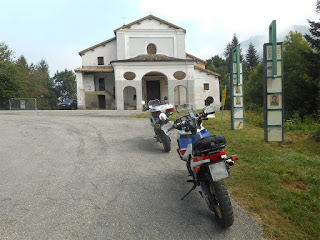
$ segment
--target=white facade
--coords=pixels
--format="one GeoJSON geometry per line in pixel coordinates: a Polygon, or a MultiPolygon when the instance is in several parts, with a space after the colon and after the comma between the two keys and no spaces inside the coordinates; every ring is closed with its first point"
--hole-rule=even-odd
{"type": "Polygon", "coordinates": [[[207,96],[212,96],[216,107],[220,107],[219,82],[219,74],[206,70],[204,61],[185,52],[185,38],[186,30],[151,15],[150,15],[115,30],[115,37],[84,50],[79,53],[82,58],[82,67],[75,70],[77,75],[78,101],[79,108],[132,109],[141,109],[141,100],[147,101],[154,98],[166,99],[172,104],[192,103],[198,108],[204,108],[204,101],[207,96]]]}

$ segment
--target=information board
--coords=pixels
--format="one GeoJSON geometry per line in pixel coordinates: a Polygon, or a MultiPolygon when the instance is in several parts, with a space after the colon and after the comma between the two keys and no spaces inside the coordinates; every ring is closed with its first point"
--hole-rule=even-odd
{"type": "Polygon", "coordinates": [[[265,123],[265,142],[280,142],[284,141],[284,124],[283,117],[284,113],[283,84],[283,70],[282,47],[282,43],[278,43],[275,45],[272,43],[266,43],[263,50],[264,56],[264,97],[265,109],[264,113],[265,123]],[[274,45],[277,50],[273,51],[274,45]],[[274,70],[274,66],[276,66],[276,73],[274,70]],[[274,52],[276,53],[274,58],[274,52]],[[276,61],[273,61],[275,57],[276,61]]]}
{"type": "Polygon", "coordinates": [[[234,130],[242,129],[244,126],[244,117],[243,84],[243,80],[242,63],[240,60],[240,47],[238,46],[232,50],[232,64],[230,77],[231,95],[231,129],[234,130]]]}

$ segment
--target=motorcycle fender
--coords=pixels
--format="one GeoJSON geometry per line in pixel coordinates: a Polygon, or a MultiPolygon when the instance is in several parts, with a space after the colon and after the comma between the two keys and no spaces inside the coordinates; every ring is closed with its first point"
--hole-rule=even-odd
{"type": "Polygon", "coordinates": [[[161,127],[161,130],[167,135],[169,136],[172,132],[174,129],[173,127],[172,129],[173,125],[169,122],[165,124],[164,123],[161,127]]]}

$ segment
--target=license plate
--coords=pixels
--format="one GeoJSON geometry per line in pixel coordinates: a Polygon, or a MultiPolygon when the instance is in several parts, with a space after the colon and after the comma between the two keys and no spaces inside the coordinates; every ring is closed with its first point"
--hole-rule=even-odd
{"type": "Polygon", "coordinates": [[[210,164],[209,167],[212,177],[213,180],[216,181],[230,177],[229,176],[229,174],[227,170],[226,165],[224,161],[222,161],[214,164],[210,164]]]}
{"type": "Polygon", "coordinates": [[[174,126],[169,122],[161,126],[161,130],[163,130],[166,135],[170,135],[173,130],[172,126],[174,126]]]}

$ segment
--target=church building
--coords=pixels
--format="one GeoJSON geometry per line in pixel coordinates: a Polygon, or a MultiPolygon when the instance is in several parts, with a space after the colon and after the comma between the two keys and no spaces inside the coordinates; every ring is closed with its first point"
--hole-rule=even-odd
{"type": "Polygon", "coordinates": [[[193,104],[198,110],[205,106],[205,99],[209,96],[213,96],[215,107],[220,107],[219,78],[220,74],[205,69],[206,61],[185,52],[185,40],[186,30],[173,24],[152,15],[144,17],[114,30],[115,37],[78,52],[82,59],[82,67],[76,69],[78,109],[115,109],[119,110],[128,109],[142,109],[141,101],[148,101],[154,99],[165,100],[174,105],[189,103],[193,104]]]}

